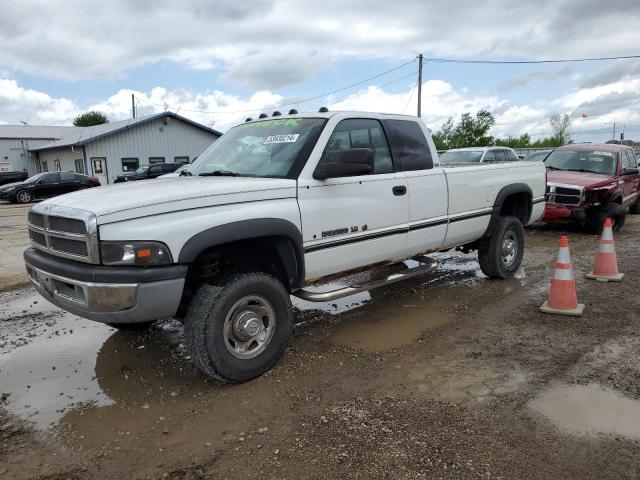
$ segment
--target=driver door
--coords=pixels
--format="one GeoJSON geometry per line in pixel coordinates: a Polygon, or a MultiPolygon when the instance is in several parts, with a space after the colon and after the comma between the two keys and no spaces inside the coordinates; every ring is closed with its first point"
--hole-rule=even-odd
{"type": "Polygon", "coordinates": [[[42,177],[36,184],[33,190],[34,196],[37,198],[47,198],[55,196],[61,193],[60,188],[60,173],[56,172],[52,172],[42,177]]]}
{"type": "Polygon", "coordinates": [[[374,152],[374,170],[372,174],[318,180],[313,178],[303,178],[299,180],[298,199],[300,208],[305,254],[306,280],[310,280],[378,263],[400,259],[405,249],[408,231],[409,204],[406,179],[403,174],[395,172],[386,135],[379,121],[370,119],[346,119],[337,124],[325,147],[320,163],[335,161],[340,152],[352,148],[371,148],[374,152]]]}

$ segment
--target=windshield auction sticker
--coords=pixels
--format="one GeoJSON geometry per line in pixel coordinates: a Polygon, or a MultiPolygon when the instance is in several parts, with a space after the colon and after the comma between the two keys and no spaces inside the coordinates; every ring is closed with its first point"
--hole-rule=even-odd
{"type": "Polygon", "coordinates": [[[299,139],[300,134],[287,134],[283,135],[275,135],[266,137],[263,144],[286,143],[294,143],[299,139]]]}

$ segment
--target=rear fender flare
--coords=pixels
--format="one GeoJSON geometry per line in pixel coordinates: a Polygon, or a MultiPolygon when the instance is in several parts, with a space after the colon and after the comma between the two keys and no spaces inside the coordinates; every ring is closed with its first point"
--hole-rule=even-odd
{"type": "Polygon", "coordinates": [[[498,220],[499,219],[501,210],[505,200],[509,195],[526,193],[529,199],[528,212],[526,216],[526,220],[522,225],[526,225],[529,221],[532,211],[532,204],[533,194],[531,189],[527,184],[521,183],[514,183],[516,184],[511,184],[504,187],[498,192],[493,207],[489,224],[482,238],[486,238],[491,236],[498,220]]]}

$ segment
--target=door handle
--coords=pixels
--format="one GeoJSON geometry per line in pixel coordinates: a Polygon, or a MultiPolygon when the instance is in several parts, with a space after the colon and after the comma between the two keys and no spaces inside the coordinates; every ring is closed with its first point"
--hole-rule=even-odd
{"type": "Polygon", "coordinates": [[[406,194],[407,190],[406,186],[402,185],[400,186],[394,186],[392,189],[393,194],[396,196],[401,196],[406,194]]]}

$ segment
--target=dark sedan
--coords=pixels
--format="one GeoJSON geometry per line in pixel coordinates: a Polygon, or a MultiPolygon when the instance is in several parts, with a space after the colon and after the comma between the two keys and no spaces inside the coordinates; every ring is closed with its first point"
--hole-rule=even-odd
{"type": "Polygon", "coordinates": [[[44,172],[35,175],[22,182],[12,183],[0,187],[0,200],[8,200],[14,203],[27,203],[39,199],[48,198],[86,188],[100,186],[100,182],[95,178],[72,172],[44,172]]]}
{"type": "Polygon", "coordinates": [[[28,178],[28,173],[25,171],[11,171],[7,172],[0,172],[0,186],[11,183],[22,182],[28,178]]]}
{"type": "Polygon", "coordinates": [[[163,163],[159,164],[145,165],[139,167],[138,169],[131,173],[117,176],[115,183],[130,181],[151,179],[159,177],[159,176],[173,172],[184,165],[184,163],[163,163]]]}

